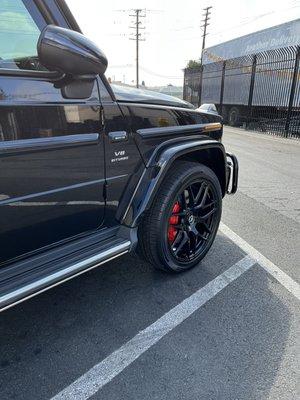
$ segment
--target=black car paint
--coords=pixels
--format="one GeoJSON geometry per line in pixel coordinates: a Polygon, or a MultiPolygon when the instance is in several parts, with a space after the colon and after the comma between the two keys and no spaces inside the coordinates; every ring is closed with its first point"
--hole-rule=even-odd
{"type": "Polygon", "coordinates": [[[190,123],[216,121],[216,117],[202,115],[195,111],[164,106],[129,103],[119,103],[107,97],[102,103],[105,122],[105,135],[101,132],[100,115],[100,104],[95,87],[93,96],[84,103],[75,101],[67,101],[61,97],[60,92],[50,81],[23,78],[4,77],[0,79],[1,91],[1,122],[3,137],[0,149],[2,167],[0,174],[2,199],[0,203],[0,215],[3,215],[0,231],[0,239],[4,249],[1,253],[1,262],[7,261],[21,255],[78,234],[95,229],[101,225],[104,206],[102,197],[104,180],[104,146],[106,161],[106,225],[110,226],[116,223],[115,217],[120,199],[129,195],[125,191],[130,192],[129,180],[133,187],[143,172],[142,164],[147,162],[153,151],[159,144],[175,137],[181,137],[184,132],[173,133],[147,137],[147,129],[163,125],[178,126],[190,123]],[[121,130],[128,132],[128,139],[124,142],[112,143],[108,133],[121,130]],[[12,137],[8,137],[9,120],[16,127],[22,126],[12,137]],[[86,142],[88,135],[98,133],[97,139],[86,142]],[[125,151],[125,159],[114,156],[125,151]],[[145,129],[146,134],[142,138],[138,131],[145,129]],[[60,169],[64,171],[63,176],[56,175],[60,169]],[[14,142],[20,149],[11,147],[14,142]],[[82,139],[78,141],[78,134],[82,135],[82,139]],[[16,240],[20,245],[15,246],[16,240]]]}
{"type": "MultiPolygon", "coordinates": [[[[172,98],[168,102],[165,96],[156,95],[146,96],[122,88],[122,98],[116,96],[104,76],[95,78],[92,95],[88,99],[65,98],[57,81],[60,75],[46,71],[0,70],[0,240],[1,246],[0,265],[4,267],[38,253],[44,254],[49,249],[80,237],[122,225],[130,229],[136,226],[140,218],[149,205],[166,172],[177,157],[192,153],[195,160],[201,161],[200,151],[207,151],[212,164],[219,163],[218,167],[224,176],[221,184],[224,195],[226,190],[227,172],[225,150],[220,142],[222,135],[221,116],[196,111],[189,104],[172,98]],[[213,150],[220,152],[221,156],[215,160],[213,150]]],[[[80,30],[63,0],[36,0],[35,2],[46,22],[80,30]]],[[[33,1],[24,0],[27,5],[33,1]]]]}
{"type": "MultiPolygon", "coordinates": [[[[3,134],[0,150],[2,168],[0,172],[1,189],[0,214],[2,222],[0,229],[0,239],[4,249],[1,253],[1,262],[8,261],[16,257],[75,235],[95,229],[101,225],[104,211],[103,191],[104,187],[104,147],[105,151],[106,185],[105,190],[107,199],[105,225],[111,226],[117,223],[115,216],[119,214],[118,207],[120,200],[128,197],[143,172],[143,168],[158,145],[176,137],[181,138],[185,131],[147,137],[147,129],[164,126],[172,126],[219,121],[218,117],[201,114],[197,111],[168,106],[117,102],[105,91],[105,86],[99,77],[100,96],[103,92],[102,110],[104,119],[104,131],[100,121],[101,107],[96,84],[91,98],[84,101],[62,99],[60,90],[47,80],[21,77],[0,77],[1,111],[0,122],[3,134]],[[125,131],[129,134],[126,141],[112,143],[109,137],[109,132],[125,131]],[[117,156],[125,150],[125,159],[117,156]],[[142,136],[138,133],[142,129],[146,133],[142,136]],[[56,174],[61,170],[64,171],[62,176],[56,174]]],[[[219,139],[221,131],[212,132],[219,139]]],[[[199,137],[200,130],[193,133],[199,137]]]]}
{"type": "Polygon", "coordinates": [[[7,261],[21,255],[81,233],[95,229],[102,224],[104,213],[103,189],[104,185],[104,157],[103,134],[100,122],[100,108],[97,84],[95,83],[92,97],[83,103],[65,100],[50,81],[28,78],[0,77],[0,129],[1,133],[0,152],[1,167],[0,174],[1,197],[0,204],[0,241],[1,245],[0,262],[7,261]]]}
{"type": "MultiPolygon", "coordinates": [[[[163,142],[176,137],[180,138],[184,135],[189,134],[193,134],[198,137],[202,132],[201,128],[195,129],[193,133],[187,130],[175,130],[180,126],[186,126],[212,123],[221,121],[220,117],[202,113],[195,110],[187,110],[183,108],[153,104],[127,103],[120,103],[123,113],[127,118],[128,122],[133,133],[138,147],[142,155],[145,162],[149,161],[150,156],[157,146],[163,142]],[[153,128],[159,128],[156,134],[153,134],[153,128]]],[[[210,136],[219,141],[222,136],[222,130],[218,129],[210,136]]]]}

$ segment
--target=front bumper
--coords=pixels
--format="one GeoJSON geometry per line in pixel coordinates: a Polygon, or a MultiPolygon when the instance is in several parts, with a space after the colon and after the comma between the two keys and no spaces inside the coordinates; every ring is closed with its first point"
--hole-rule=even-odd
{"type": "Polygon", "coordinates": [[[228,153],[226,153],[227,159],[227,172],[226,193],[228,194],[232,194],[236,193],[238,186],[238,172],[239,168],[238,161],[235,155],[228,153]]]}

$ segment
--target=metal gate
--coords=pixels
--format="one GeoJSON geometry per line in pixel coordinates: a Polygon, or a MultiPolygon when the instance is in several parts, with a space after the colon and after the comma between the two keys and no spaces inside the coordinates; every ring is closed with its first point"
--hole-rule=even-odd
{"type": "Polygon", "coordinates": [[[237,126],[243,125],[249,129],[282,136],[300,138],[300,67],[299,63],[300,53],[300,46],[294,46],[264,52],[233,59],[207,64],[202,67],[190,69],[185,69],[184,84],[184,99],[198,106],[204,103],[214,103],[224,118],[225,122],[237,126]]]}

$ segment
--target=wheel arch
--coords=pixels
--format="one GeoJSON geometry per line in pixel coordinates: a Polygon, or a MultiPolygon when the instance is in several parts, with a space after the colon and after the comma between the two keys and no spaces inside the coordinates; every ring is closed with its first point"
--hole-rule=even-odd
{"type": "Polygon", "coordinates": [[[226,165],[224,162],[224,155],[221,149],[216,147],[211,148],[195,150],[178,157],[175,162],[180,160],[185,161],[189,161],[199,163],[204,165],[211,169],[216,175],[219,181],[221,187],[222,193],[223,198],[226,192],[226,165]]]}
{"type": "Polygon", "coordinates": [[[151,158],[141,177],[131,198],[125,210],[118,210],[117,219],[123,224],[132,227],[137,226],[143,214],[150,208],[154,198],[165,176],[174,163],[180,161],[190,161],[203,164],[213,170],[219,180],[223,198],[226,192],[227,172],[226,153],[223,144],[214,140],[196,140],[198,141],[178,143],[169,147],[161,149],[158,148],[151,158]]]}

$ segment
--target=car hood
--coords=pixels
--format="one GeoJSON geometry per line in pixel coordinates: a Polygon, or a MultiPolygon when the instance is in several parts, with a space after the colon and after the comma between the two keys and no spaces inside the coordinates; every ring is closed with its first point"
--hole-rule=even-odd
{"type": "Polygon", "coordinates": [[[175,97],[157,92],[148,90],[112,84],[111,86],[114,93],[117,101],[124,102],[145,103],[149,104],[166,105],[184,108],[195,109],[193,105],[185,101],[175,97]]]}

